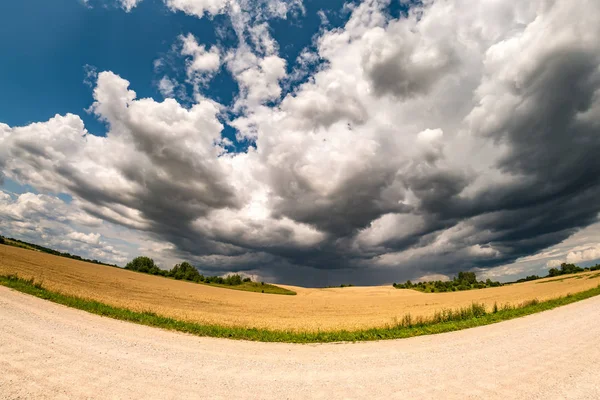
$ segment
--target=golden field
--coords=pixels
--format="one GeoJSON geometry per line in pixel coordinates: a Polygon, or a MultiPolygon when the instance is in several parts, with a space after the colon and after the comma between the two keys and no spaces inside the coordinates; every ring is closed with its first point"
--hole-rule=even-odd
{"type": "Polygon", "coordinates": [[[515,304],[534,299],[544,300],[593,288],[600,284],[599,272],[582,273],[572,276],[564,276],[494,288],[446,293],[425,293],[404,289],[396,289],[391,286],[314,289],[289,286],[283,286],[297,292],[297,296],[287,296],[238,291],[173,280],[100,265],[93,264],[24,249],[0,245],[0,275],[17,274],[23,278],[34,278],[48,289],[138,311],[150,311],[174,318],[208,324],[302,331],[351,330],[385,326],[393,323],[409,313],[414,317],[420,316],[429,317],[437,310],[469,306],[474,302],[485,303],[490,309],[495,302],[515,304]]]}

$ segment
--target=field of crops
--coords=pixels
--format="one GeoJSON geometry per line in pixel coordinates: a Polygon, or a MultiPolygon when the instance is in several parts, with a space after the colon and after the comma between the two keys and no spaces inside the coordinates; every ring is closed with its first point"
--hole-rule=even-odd
{"type": "Polygon", "coordinates": [[[515,304],[534,299],[544,300],[597,287],[600,282],[600,274],[596,272],[585,273],[553,279],[541,280],[494,288],[448,293],[423,293],[406,289],[396,289],[391,286],[314,289],[285,286],[297,292],[297,296],[281,296],[232,290],[167,279],[106,266],[93,264],[19,248],[0,245],[0,275],[17,274],[21,277],[43,282],[44,287],[67,294],[93,299],[111,305],[139,311],[149,311],[183,320],[209,324],[276,329],[286,329],[302,331],[319,330],[361,329],[386,326],[402,319],[404,315],[429,317],[439,310],[469,306],[474,302],[483,303],[491,308],[495,302],[499,304],[515,304]]]}

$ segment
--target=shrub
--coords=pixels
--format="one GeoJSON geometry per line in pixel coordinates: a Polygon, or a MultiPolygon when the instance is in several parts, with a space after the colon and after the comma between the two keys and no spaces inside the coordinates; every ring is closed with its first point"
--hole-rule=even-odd
{"type": "Polygon", "coordinates": [[[478,317],[484,316],[486,313],[485,305],[482,303],[473,303],[471,307],[472,312],[473,316],[477,318],[478,317]]]}
{"type": "Polygon", "coordinates": [[[534,306],[535,305],[539,304],[539,300],[538,299],[534,299],[532,300],[526,301],[522,303],[521,303],[520,307],[534,306]]]}
{"type": "Polygon", "coordinates": [[[401,326],[406,327],[411,327],[412,325],[412,319],[411,314],[405,314],[402,319],[401,326]]]}

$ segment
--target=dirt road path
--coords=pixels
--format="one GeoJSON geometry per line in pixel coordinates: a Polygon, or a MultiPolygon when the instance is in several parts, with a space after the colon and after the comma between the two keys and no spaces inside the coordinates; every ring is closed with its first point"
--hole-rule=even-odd
{"type": "Polygon", "coordinates": [[[127,323],[100,317],[21,294],[0,286],[0,398],[14,399],[43,398],[173,398],[325,398],[406,398],[599,399],[600,392],[600,296],[547,312],[498,324],[452,333],[394,341],[351,344],[299,345],[245,342],[195,337],[127,323]]]}

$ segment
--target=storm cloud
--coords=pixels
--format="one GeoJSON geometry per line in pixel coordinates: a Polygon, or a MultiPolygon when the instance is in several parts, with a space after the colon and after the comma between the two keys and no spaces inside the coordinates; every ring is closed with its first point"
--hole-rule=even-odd
{"type": "MultiPolygon", "coordinates": [[[[241,91],[232,104],[221,104],[203,95],[201,83],[213,75],[198,77],[199,59],[209,53],[190,35],[185,37],[188,74],[195,93],[194,105],[186,106],[173,97],[160,101],[137,97],[126,79],[109,70],[98,74],[91,111],[110,127],[105,138],[89,134],[78,116],[70,114],[22,127],[0,126],[0,175],[48,194],[67,193],[77,201],[57,207],[55,212],[78,213],[166,244],[160,251],[166,259],[189,259],[208,272],[248,271],[276,281],[314,285],[348,282],[370,284],[504,265],[557,244],[598,221],[600,187],[600,3],[592,0],[477,1],[455,0],[424,1],[396,19],[387,14],[387,2],[371,0],[354,7],[345,27],[320,31],[313,50],[321,62],[305,82],[284,93],[282,86],[292,68],[279,56],[277,43],[265,27],[270,18],[284,18],[293,7],[264,8],[252,14],[247,3],[184,0],[168,2],[170,8],[203,17],[205,13],[229,13],[241,43],[234,49],[212,48],[211,74],[224,67],[238,83],[241,91]],[[232,152],[222,132],[226,123],[237,129],[238,138],[254,142],[245,153],[232,152]]],[[[99,237],[73,234],[70,239],[100,244],[99,237]]]]}

